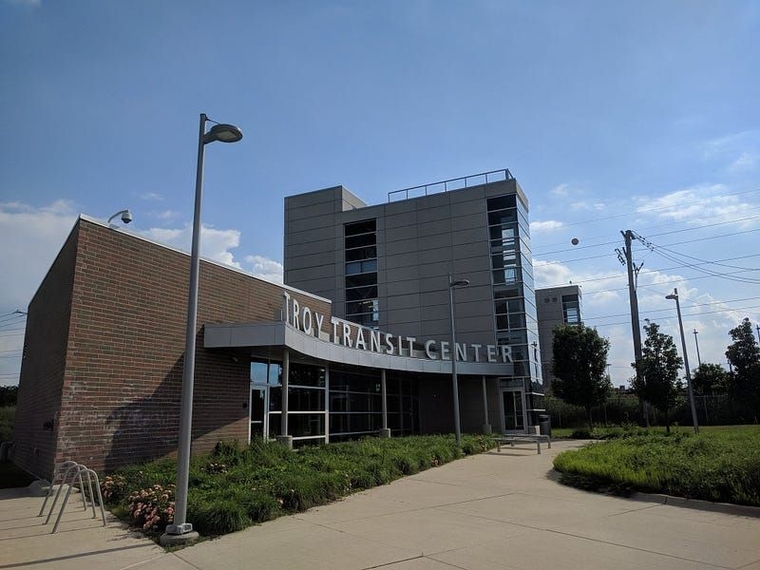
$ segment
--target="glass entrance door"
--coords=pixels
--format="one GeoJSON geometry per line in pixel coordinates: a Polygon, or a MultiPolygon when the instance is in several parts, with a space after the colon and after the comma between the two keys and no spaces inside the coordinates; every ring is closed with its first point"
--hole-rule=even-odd
{"type": "Polygon", "coordinates": [[[505,431],[523,431],[525,427],[524,416],[523,393],[519,390],[513,391],[502,391],[503,404],[504,426],[505,431]]]}
{"type": "Polygon", "coordinates": [[[266,412],[267,388],[260,386],[254,386],[251,388],[250,407],[250,426],[249,441],[258,438],[264,437],[267,432],[266,427],[266,412]]]}

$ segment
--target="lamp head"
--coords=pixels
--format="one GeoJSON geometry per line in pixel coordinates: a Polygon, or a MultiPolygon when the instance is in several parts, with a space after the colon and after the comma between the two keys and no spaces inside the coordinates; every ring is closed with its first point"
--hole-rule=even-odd
{"type": "Polygon", "coordinates": [[[678,299],[678,295],[676,294],[670,294],[665,297],[665,298],[669,300],[676,300],[678,299]]]}
{"type": "Polygon", "coordinates": [[[242,131],[236,126],[229,124],[215,124],[203,138],[203,143],[206,144],[217,141],[225,143],[234,143],[240,141],[243,137],[242,131]]]}
{"type": "Polygon", "coordinates": [[[465,287],[469,285],[470,281],[466,279],[461,279],[463,280],[452,281],[449,286],[450,288],[465,287]]]}
{"type": "Polygon", "coordinates": [[[121,216],[121,221],[125,224],[129,224],[133,219],[130,209],[126,209],[118,212],[113,215],[108,219],[108,223],[110,224],[112,220],[118,216],[121,216]]]}

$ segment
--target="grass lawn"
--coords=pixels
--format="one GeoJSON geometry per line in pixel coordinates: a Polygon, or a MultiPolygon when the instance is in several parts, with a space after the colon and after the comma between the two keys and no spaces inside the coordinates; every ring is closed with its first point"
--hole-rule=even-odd
{"type": "MultiPolygon", "coordinates": [[[[217,536],[243,529],[248,526],[331,502],[354,492],[372,487],[449,462],[469,454],[479,453],[495,446],[492,436],[463,435],[461,448],[452,436],[421,436],[385,439],[375,438],[290,450],[279,444],[256,441],[241,450],[230,444],[219,444],[213,454],[191,458],[188,497],[187,518],[203,536],[217,536]]],[[[112,513],[131,525],[141,527],[149,536],[158,537],[173,518],[176,465],[175,461],[165,460],[122,470],[103,479],[101,484],[104,499],[112,513]]]]}
{"type": "Polygon", "coordinates": [[[583,449],[565,452],[554,459],[554,467],[563,474],[562,482],[576,486],[593,489],[605,488],[622,493],[634,491],[656,492],[696,499],[756,506],[760,506],[760,426],[721,426],[704,428],[695,436],[690,428],[679,427],[669,437],[662,429],[625,431],[621,429],[607,433],[608,440],[591,444],[583,449]]]}

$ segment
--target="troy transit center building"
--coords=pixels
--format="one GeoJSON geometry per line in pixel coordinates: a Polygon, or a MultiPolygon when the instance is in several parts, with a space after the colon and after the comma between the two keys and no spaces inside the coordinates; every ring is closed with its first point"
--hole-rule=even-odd
{"type": "MultiPolygon", "coordinates": [[[[542,411],[542,385],[526,196],[508,170],[504,170],[392,192],[386,204],[367,205],[341,185],[285,198],[285,284],[272,283],[215,262],[201,261],[192,433],[192,453],[209,452],[217,442],[289,435],[296,446],[381,434],[394,436],[454,432],[451,356],[456,356],[462,431],[529,431],[542,411]],[[454,295],[456,347],[452,347],[450,293],[454,295]],[[451,291],[449,277],[470,283],[451,291]]],[[[15,463],[35,474],[50,477],[55,464],[71,459],[102,471],[173,454],[177,450],[190,259],[187,254],[81,215],[29,305],[15,428],[15,463]]]]}

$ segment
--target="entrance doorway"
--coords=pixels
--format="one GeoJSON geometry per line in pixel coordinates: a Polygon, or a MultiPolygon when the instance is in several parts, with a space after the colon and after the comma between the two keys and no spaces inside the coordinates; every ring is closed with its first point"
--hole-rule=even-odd
{"type": "Polygon", "coordinates": [[[252,386],[251,390],[249,410],[250,410],[250,419],[249,442],[256,438],[262,438],[266,436],[268,432],[267,420],[268,398],[268,391],[267,387],[259,386],[252,386]]]}
{"type": "Polygon", "coordinates": [[[521,390],[502,391],[502,398],[504,425],[504,431],[524,431],[525,427],[524,408],[524,396],[521,390]]]}

